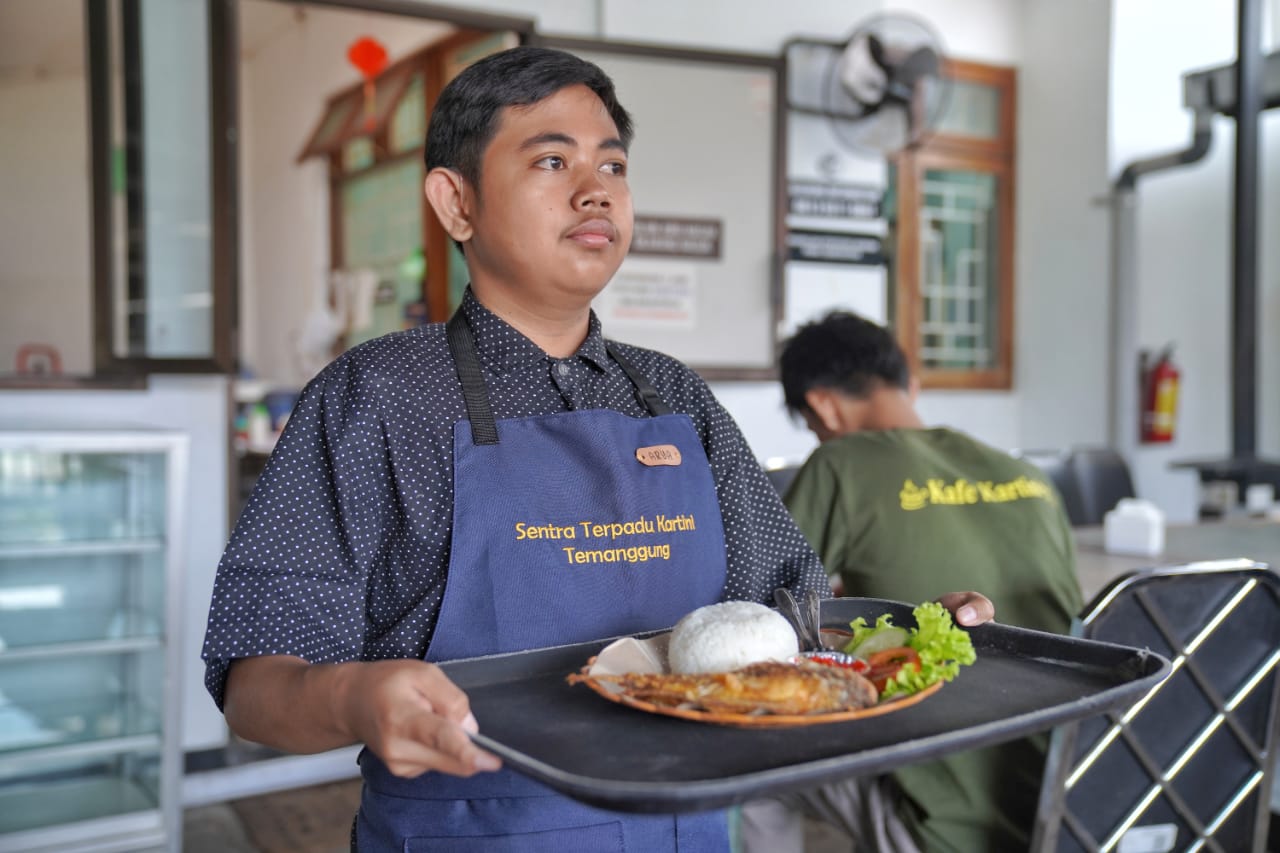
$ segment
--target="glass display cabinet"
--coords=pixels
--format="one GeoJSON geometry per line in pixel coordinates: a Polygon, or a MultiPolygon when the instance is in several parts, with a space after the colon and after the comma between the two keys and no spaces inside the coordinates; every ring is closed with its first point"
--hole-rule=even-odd
{"type": "Polygon", "coordinates": [[[181,839],[181,751],[178,727],[180,556],[188,445],[186,435],[166,431],[61,429],[0,426],[0,851],[178,851],[181,839]]]}

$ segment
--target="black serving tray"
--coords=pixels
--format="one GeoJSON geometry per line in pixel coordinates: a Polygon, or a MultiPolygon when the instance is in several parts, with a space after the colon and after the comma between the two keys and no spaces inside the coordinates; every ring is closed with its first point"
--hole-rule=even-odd
{"type": "MultiPolygon", "coordinates": [[[[607,640],[448,662],[442,668],[468,695],[481,732],[473,740],[502,758],[506,765],[574,798],[599,807],[628,812],[690,812],[723,807],[765,795],[804,788],[847,777],[869,775],[954,752],[1004,741],[1133,704],[1169,673],[1170,661],[1150,651],[989,623],[970,630],[978,659],[938,692],[913,706],[867,719],[791,728],[746,729],[700,723],[648,713],[606,700],[584,685],[569,685],[565,679],[611,641],[607,640]]],[[[842,598],[822,602],[823,628],[845,628],[858,615],[870,621],[889,612],[898,626],[913,626],[912,605],[878,599],[842,598]]]]}

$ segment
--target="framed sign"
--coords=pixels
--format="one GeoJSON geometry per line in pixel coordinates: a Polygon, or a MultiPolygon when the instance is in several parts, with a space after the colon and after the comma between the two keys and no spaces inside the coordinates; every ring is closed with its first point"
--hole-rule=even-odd
{"type": "Polygon", "coordinates": [[[788,258],[792,260],[876,266],[883,266],[886,262],[882,239],[879,235],[831,231],[820,231],[793,229],[787,233],[788,258]]]}
{"type": "Polygon", "coordinates": [[[608,338],[662,351],[679,359],[708,379],[759,379],[773,377],[781,306],[783,240],[780,181],[783,145],[778,103],[783,66],[779,57],[709,52],[557,38],[537,38],[534,42],[569,51],[599,65],[613,78],[620,101],[633,117],[636,129],[628,169],[637,223],[631,253],[594,305],[608,338]]]}

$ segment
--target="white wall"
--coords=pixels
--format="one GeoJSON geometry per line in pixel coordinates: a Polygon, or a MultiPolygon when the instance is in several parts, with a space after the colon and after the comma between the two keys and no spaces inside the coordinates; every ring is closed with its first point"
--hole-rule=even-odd
{"type": "MultiPolygon", "coordinates": [[[[1274,110],[1264,116],[1261,122],[1262,180],[1259,234],[1259,363],[1258,384],[1259,406],[1258,453],[1272,459],[1280,458],[1280,241],[1270,237],[1280,232],[1280,112],[1274,110]]],[[[1273,50],[1280,49],[1280,4],[1276,5],[1277,32],[1271,43],[1273,50]]]]}
{"type": "Polygon", "coordinates": [[[226,426],[229,422],[227,380],[222,377],[177,377],[153,376],[147,389],[136,391],[0,391],[0,412],[35,422],[183,430],[190,438],[189,480],[186,492],[186,539],[183,564],[177,567],[183,586],[184,608],[173,639],[181,644],[185,668],[181,674],[182,744],[184,750],[214,748],[227,742],[225,723],[203,687],[203,665],[199,660],[216,566],[226,541],[228,503],[226,426]]]}
{"type": "Polygon", "coordinates": [[[1015,383],[1019,404],[1019,445],[1028,448],[1055,448],[1103,442],[1106,436],[1108,354],[1106,348],[1109,309],[1108,210],[1098,200],[1109,192],[1106,145],[1109,8],[1108,0],[1088,0],[1066,4],[1053,0],[1031,0],[1026,4],[1024,38],[1025,61],[1020,65],[1018,84],[1017,240],[1015,312],[1015,383]]]}
{"type": "MultiPolygon", "coordinates": [[[[1280,231],[1280,111],[1272,110],[1261,118],[1262,150],[1259,240],[1260,253],[1259,336],[1259,367],[1258,382],[1259,406],[1258,452],[1270,459],[1280,458],[1280,333],[1280,266],[1280,242],[1267,237],[1280,231]]],[[[1272,0],[1263,11],[1268,36],[1264,41],[1264,52],[1280,51],[1280,0],[1272,0]]],[[[1273,799],[1273,810],[1280,809],[1280,792],[1273,799]]]]}
{"type": "MultiPolygon", "coordinates": [[[[1169,469],[1172,460],[1224,456],[1230,453],[1230,237],[1235,123],[1218,117],[1209,154],[1200,163],[1140,178],[1137,191],[1137,299],[1140,307],[1137,333],[1139,346],[1154,349],[1173,341],[1183,376],[1177,435],[1172,445],[1141,447],[1131,459],[1139,492],[1155,496],[1176,517],[1194,516],[1198,488],[1194,474],[1169,469]]],[[[1190,141],[1190,113],[1181,106],[1181,76],[1188,71],[1235,61],[1235,2],[1231,0],[1114,0],[1113,23],[1109,165],[1112,176],[1133,160],[1184,148],[1190,141]]],[[[1274,332],[1280,328],[1280,252],[1271,239],[1280,198],[1280,117],[1266,114],[1260,155],[1262,182],[1259,294],[1260,409],[1259,450],[1275,454],[1280,444],[1280,352],[1274,332]]],[[[1273,21],[1278,3],[1269,3],[1273,21]]]]}
{"type": "Polygon", "coordinates": [[[836,40],[851,33],[856,25],[871,15],[888,10],[908,12],[921,16],[944,34],[948,50],[955,55],[1001,63],[1012,62],[1020,56],[1019,41],[1020,2],[1016,0],[967,0],[962,5],[946,0],[813,0],[801,3],[780,3],[775,0],[704,0],[695,4],[679,0],[650,0],[641,4],[627,0],[604,0],[605,34],[611,38],[723,50],[778,54],[785,40],[800,35],[836,40]]]}
{"type": "Polygon", "coordinates": [[[58,349],[64,373],[86,375],[92,370],[90,303],[90,223],[87,100],[83,72],[68,72],[56,76],[12,77],[0,83],[0,200],[0,292],[4,306],[0,313],[0,374],[14,372],[17,349],[25,343],[44,343],[58,349]]]}

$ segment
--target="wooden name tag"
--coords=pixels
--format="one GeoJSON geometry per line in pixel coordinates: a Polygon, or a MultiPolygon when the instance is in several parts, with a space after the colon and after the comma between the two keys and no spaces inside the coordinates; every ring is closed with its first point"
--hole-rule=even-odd
{"type": "Polygon", "coordinates": [[[682,459],[679,449],[675,445],[665,444],[638,448],[636,452],[636,457],[639,462],[647,466],[680,466],[682,459]]]}

